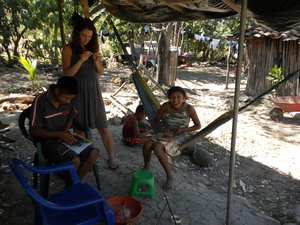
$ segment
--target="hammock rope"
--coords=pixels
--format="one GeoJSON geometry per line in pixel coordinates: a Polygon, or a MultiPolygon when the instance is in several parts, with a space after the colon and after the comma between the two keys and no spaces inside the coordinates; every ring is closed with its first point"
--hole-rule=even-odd
{"type": "MultiPolygon", "coordinates": [[[[183,149],[189,145],[204,137],[213,131],[220,126],[224,124],[233,118],[233,110],[230,110],[220,116],[201,130],[195,134],[189,139],[184,143],[180,145],[179,150],[183,149]]],[[[281,81],[278,83],[274,85],[269,89],[257,96],[251,101],[245,105],[241,107],[240,107],[238,111],[240,112],[245,109],[252,104],[262,97],[278,87],[283,84],[290,79],[297,75],[300,71],[300,69],[298,69],[290,74],[281,81]]]]}
{"type": "MultiPolygon", "coordinates": [[[[144,105],[146,114],[151,123],[152,123],[156,111],[159,109],[160,105],[159,101],[158,101],[153,92],[147,84],[147,83],[141,74],[140,70],[139,70],[131,57],[125,57],[129,59],[128,61],[131,69],[133,71],[132,76],[134,83],[143,104],[144,105]]],[[[109,22],[114,31],[115,34],[118,40],[125,55],[130,56],[122,41],[117,29],[116,28],[112,20],[109,21],[109,22]]]]}

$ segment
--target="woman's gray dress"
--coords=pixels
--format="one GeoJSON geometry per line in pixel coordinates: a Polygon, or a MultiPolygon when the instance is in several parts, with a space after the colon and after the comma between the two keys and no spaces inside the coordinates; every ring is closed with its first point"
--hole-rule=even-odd
{"type": "MultiPolygon", "coordinates": [[[[105,128],[108,126],[105,108],[100,88],[98,77],[99,75],[96,71],[95,65],[92,56],[82,64],[78,72],[74,76],[78,82],[79,86],[79,94],[75,98],[75,106],[78,112],[75,119],[76,123],[82,126],[92,128],[105,128]]],[[[72,51],[71,64],[75,64],[79,59],[79,55],[77,51],[73,47],[72,51]]]]}

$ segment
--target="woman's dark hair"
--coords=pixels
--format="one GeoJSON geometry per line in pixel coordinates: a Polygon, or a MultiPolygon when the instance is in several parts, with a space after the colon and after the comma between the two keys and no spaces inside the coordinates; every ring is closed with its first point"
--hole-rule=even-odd
{"type": "Polygon", "coordinates": [[[170,97],[171,94],[175,92],[180,92],[183,96],[186,100],[187,99],[187,95],[186,92],[182,87],[178,86],[174,86],[170,88],[167,93],[167,97],[170,97]]]}
{"type": "Polygon", "coordinates": [[[67,76],[60,77],[56,84],[56,86],[59,90],[60,95],[61,94],[65,94],[76,95],[79,93],[79,89],[77,80],[75,78],[67,76]]]}
{"type": "Polygon", "coordinates": [[[144,113],[144,106],[142,105],[138,105],[136,109],[135,113],[144,113]]]}
{"type": "Polygon", "coordinates": [[[91,40],[90,40],[86,46],[86,49],[94,53],[98,51],[99,47],[98,40],[98,36],[94,24],[90,19],[86,18],[80,18],[82,19],[77,19],[74,23],[74,28],[72,33],[72,37],[71,46],[76,48],[77,49],[79,54],[83,52],[83,50],[81,46],[80,45],[80,32],[85,29],[91,30],[93,33],[91,40]]]}

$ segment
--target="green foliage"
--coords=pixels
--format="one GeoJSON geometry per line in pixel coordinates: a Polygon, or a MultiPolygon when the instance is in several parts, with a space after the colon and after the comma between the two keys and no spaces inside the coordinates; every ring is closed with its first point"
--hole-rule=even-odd
{"type": "Polygon", "coordinates": [[[267,77],[265,78],[267,79],[271,81],[272,81],[273,84],[276,84],[280,82],[283,78],[282,72],[282,68],[277,66],[276,64],[274,67],[272,67],[270,72],[269,72],[267,77]]]}
{"type": "MultiPolygon", "coordinates": [[[[0,0],[0,14],[1,18],[0,23],[0,45],[6,54],[8,61],[12,61],[22,55],[26,58],[38,58],[40,62],[49,62],[54,63],[59,62],[62,46],[58,16],[57,5],[57,1],[33,0],[0,0]]],[[[223,34],[234,33],[238,31],[239,23],[239,16],[235,16],[225,19],[185,22],[183,26],[185,31],[197,34],[201,34],[206,37],[222,39],[216,51],[212,51],[209,47],[207,43],[189,39],[185,37],[181,42],[183,51],[192,53],[202,60],[213,59],[218,60],[226,56],[226,40],[223,34]]],[[[110,34],[109,37],[105,37],[105,44],[110,47],[105,49],[104,54],[123,54],[121,47],[109,23],[111,19],[117,28],[123,42],[134,43],[138,45],[142,44],[141,28],[145,26],[144,24],[125,22],[113,17],[110,13],[107,12],[100,0],[99,2],[91,7],[90,16],[94,22],[97,30],[109,30],[110,34]]],[[[70,24],[70,19],[74,10],[78,10],[78,14],[82,14],[80,6],[74,8],[74,0],[65,0],[62,5],[64,33],[66,37],[66,42],[68,42],[73,28],[70,24]]],[[[152,40],[156,42],[159,32],[153,32],[152,40]]],[[[252,25],[253,21],[248,20],[247,26],[252,25]]],[[[150,40],[150,36],[146,36],[144,40],[150,40]]],[[[173,33],[170,40],[174,37],[173,33]]],[[[165,25],[161,24],[162,28],[165,25]]],[[[153,26],[153,24],[147,24],[153,26]]]]}
{"type": "MultiPolygon", "coordinates": [[[[272,67],[266,78],[266,79],[271,81],[273,85],[274,84],[277,84],[284,79],[284,76],[282,74],[282,68],[277,66],[276,64],[274,67],[272,67]]],[[[274,95],[276,95],[280,94],[281,89],[280,88],[280,87],[275,90],[274,91],[274,95]]]]}
{"type": "Polygon", "coordinates": [[[20,56],[18,59],[19,63],[26,69],[28,73],[27,76],[28,80],[31,82],[32,90],[34,93],[36,89],[35,87],[36,85],[38,90],[40,87],[40,83],[38,77],[37,75],[36,77],[37,60],[29,61],[31,60],[24,58],[26,57],[20,56]]]}
{"type": "Polygon", "coordinates": [[[0,38],[2,46],[6,53],[9,61],[13,60],[14,56],[17,56],[18,53],[17,50],[19,42],[23,35],[30,25],[30,24],[25,22],[31,17],[28,10],[30,6],[31,1],[20,0],[20,1],[16,0],[12,0],[8,1],[4,0],[0,0],[0,18],[1,16],[0,25],[0,38]]]}
{"type": "MultiPolygon", "coordinates": [[[[59,52],[62,45],[60,38],[60,34],[57,7],[57,1],[31,0],[0,0],[1,7],[0,8],[0,14],[1,18],[0,23],[0,48],[2,47],[7,55],[8,63],[11,64],[15,62],[14,60],[21,55],[42,59],[50,59],[51,61],[59,56],[59,52]]],[[[64,24],[69,24],[69,19],[73,10],[73,0],[65,0],[63,7],[64,24]]],[[[69,29],[65,29],[65,33],[69,33],[69,29]]]]}

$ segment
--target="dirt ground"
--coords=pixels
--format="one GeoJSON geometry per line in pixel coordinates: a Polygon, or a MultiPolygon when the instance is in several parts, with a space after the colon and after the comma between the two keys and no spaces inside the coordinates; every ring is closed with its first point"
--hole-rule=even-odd
{"type": "MultiPolygon", "coordinates": [[[[284,118],[277,122],[270,119],[268,113],[274,106],[269,99],[269,94],[239,114],[236,144],[236,156],[234,193],[246,198],[251,204],[257,207],[266,214],[284,223],[289,222],[300,224],[296,209],[299,207],[300,199],[299,191],[300,167],[299,163],[300,159],[299,149],[300,145],[300,121],[288,113],[284,113],[284,118]]],[[[195,65],[191,67],[178,70],[176,84],[185,88],[189,97],[188,102],[195,106],[203,128],[215,119],[233,107],[234,85],[233,77],[228,89],[224,90],[226,71],[224,67],[195,65]]],[[[212,165],[206,168],[198,168],[202,173],[202,180],[204,184],[226,195],[228,183],[231,140],[232,121],[229,121],[192,146],[204,149],[212,156],[212,165]]],[[[121,118],[128,109],[133,111],[139,102],[133,83],[128,82],[117,94],[116,92],[122,83],[130,73],[129,69],[118,64],[106,69],[105,73],[100,79],[102,91],[105,100],[108,119],[112,125],[119,123],[121,118]],[[112,104],[112,100],[107,97],[114,93],[118,103],[112,104]]],[[[0,71],[0,105],[1,121],[7,123],[17,123],[9,118],[7,102],[1,101],[12,93],[20,95],[30,93],[30,84],[19,69],[9,69],[1,67],[0,71]]],[[[9,183],[5,183],[7,174],[7,166],[4,160],[9,155],[17,155],[22,153],[10,153],[8,144],[2,141],[0,145],[0,157],[3,162],[1,171],[0,190],[0,218],[4,211],[6,202],[8,198],[7,193],[9,183]]],[[[57,70],[49,68],[44,70],[39,73],[41,84],[46,87],[57,79],[57,70]]],[[[166,100],[160,90],[154,84],[148,83],[161,103],[166,100]]],[[[242,79],[240,107],[250,99],[242,93],[247,81],[242,79]]],[[[27,103],[9,103],[12,112],[17,111],[27,106],[27,103]]],[[[183,160],[186,155],[175,159],[179,162],[183,160]]]]}

